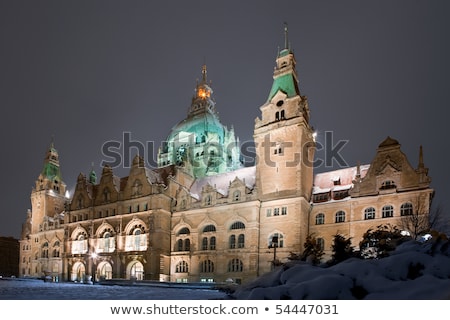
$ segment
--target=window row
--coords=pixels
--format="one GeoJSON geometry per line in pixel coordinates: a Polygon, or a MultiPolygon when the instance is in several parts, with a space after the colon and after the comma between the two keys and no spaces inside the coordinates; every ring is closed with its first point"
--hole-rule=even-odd
{"type": "MultiPolygon", "coordinates": [[[[243,262],[239,259],[231,259],[228,263],[227,268],[227,272],[241,272],[244,270],[243,266],[243,262]]],[[[211,273],[215,272],[215,265],[213,261],[209,260],[205,260],[200,263],[200,272],[203,273],[211,273]]],[[[181,261],[176,265],[175,272],[178,273],[189,273],[189,264],[185,261],[181,261]]]]}
{"type": "MultiPolygon", "coordinates": [[[[394,207],[391,205],[384,205],[381,211],[381,218],[390,218],[394,216],[394,207]]],[[[400,216],[407,216],[413,214],[413,205],[410,203],[403,203],[400,208],[400,216]]],[[[369,207],[364,210],[364,220],[376,219],[376,209],[373,207],[369,207]]],[[[341,223],[346,221],[346,213],[341,210],[335,213],[335,223],[341,223]]],[[[318,213],[315,218],[315,224],[320,225],[325,223],[325,213],[318,213]]]]}
{"type": "MultiPolygon", "coordinates": [[[[241,194],[242,194],[241,191],[237,190],[235,190],[232,195],[232,201],[235,202],[240,201],[242,197],[241,194]]],[[[203,205],[206,206],[211,206],[212,204],[212,195],[208,194],[204,197],[204,200],[203,205]]],[[[183,202],[182,200],[181,207],[183,209],[187,208],[186,207],[186,202],[183,202]]]]}
{"type": "MultiPolygon", "coordinates": [[[[112,209],[101,210],[94,213],[93,219],[106,218],[106,217],[115,216],[116,214],[116,209],[114,208],[112,209]]],[[[132,206],[131,205],[126,208],[126,213],[133,213],[145,211],[148,211],[148,204],[146,203],[142,205],[139,204],[132,206]]],[[[72,222],[85,221],[90,219],[89,215],[86,211],[86,213],[82,213],[76,214],[72,213],[70,218],[70,222],[72,222]]]]}
{"type": "MultiPolygon", "coordinates": [[[[229,238],[229,244],[228,248],[230,249],[245,248],[245,234],[240,234],[238,235],[231,235],[229,238]]],[[[203,237],[201,241],[201,250],[216,250],[216,239],[215,235],[210,237],[203,237]]],[[[178,251],[191,251],[191,243],[190,239],[186,238],[187,239],[178,239],[175,250],[178,251]]]]}
{"type": "MultiPolygon", "coordinates": [[[[245,225],[243,222],[239,221],[236,221],[232,223],[229,229],[230,231],[233,230],[241,230],[245,229],[245,225]]],[[[206,225],[202,230],[202,233],[215,232],[216,232],[216,226],[211,224],[210,225],[206,225]]],[[[178,231],[177,236],[184,235],[190,235],[191,232],[189,228],[188,227],[184,227],[178,231]]]]}
{"type": "Polygon", "coordinates": [[[276,216],[283,215],[287,215],[287,207],[280,207],[282,208],[276,207],[278,208],[267,208],[266,211],[266,215],[267,217],[276,216]]]}
{"type": "Polygon", "coordinates": [[[322,193],[314,194],[313,197],[313,202],[316,203],[326,202],[332,200],[340,200],[349,197],[349,189],[345,189],[343,190],[333,191],[322,193]]]}

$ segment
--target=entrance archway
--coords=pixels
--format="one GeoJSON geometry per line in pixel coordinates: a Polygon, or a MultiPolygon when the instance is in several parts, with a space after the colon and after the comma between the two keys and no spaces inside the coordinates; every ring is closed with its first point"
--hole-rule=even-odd
{"type": "Polygon", "coordinates": [[[143,264],[139,261],[133,261],[129,263],[127,267],[127,279],[131,279],[133,278],[137,280],[143,280],[144,278],[144,269],[143,264]]]}
{"type": "Polygon", "coordinates": [[[104,261],[100,263],[97,268],[97,273],[101,280],[102,279],[112,279],[112,267],[110,263],[106,261],[104,261]]]}
{"type": "Polygon", "coordinates": [[[83,282],[85,278],[86,272],[85,265],[81,262],[76,262],[73,266],[71,272],[71,281],[78,282],[83,282]]]}

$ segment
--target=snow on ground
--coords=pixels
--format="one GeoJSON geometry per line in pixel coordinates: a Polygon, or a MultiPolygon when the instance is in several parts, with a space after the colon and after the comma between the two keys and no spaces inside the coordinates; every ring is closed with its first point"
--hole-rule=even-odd
{"type": "Polygon", "coordinates": [[[431,240],[424,243],[409,241],[399,245],[389,257],[375,260],[367,260],[352,258],[330,267],[322,266],[313,266],[307,262],[295,261],[290,262],[261,277],[253,282],[239,288],[230,296],[235,299],[254,299],[258,300],[267,299],[304,299],[321,300],[338,299],[397,300],[427,300],[450,299],[450,241],[446,240],[435,241],[431,240]]]}
{"type": "Polygon", "coordinates": [[[57,283],[45,282],[41,280],[0,280],[0,300],[199,300],[222,299],[226,298],[226,294],[217,290],[203,289],[171,288],[148,286],[140,286],[100,285],[65,283],[57,283]]]}

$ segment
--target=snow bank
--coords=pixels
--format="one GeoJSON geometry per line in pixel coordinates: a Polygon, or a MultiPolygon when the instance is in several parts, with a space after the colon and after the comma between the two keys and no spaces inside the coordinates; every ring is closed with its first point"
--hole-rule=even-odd
{"type": "Polygon", "coordinates": [[[393,253],[388,257],[377,260],[365,260],[352,258],[331,267],[323,266],[313,266],[305,262],[293,261],[286,264],[252,282],[237,289],[230,297],[237,299],[255,299],[259,300],[268,299],[305,299],[320,300],[343,299],[394,300],[392,299],[406,300],[419,299],[423,300],[450,299],[450,240],[430,240],[424,243],[409,241],[399,245],[393,253]]]}

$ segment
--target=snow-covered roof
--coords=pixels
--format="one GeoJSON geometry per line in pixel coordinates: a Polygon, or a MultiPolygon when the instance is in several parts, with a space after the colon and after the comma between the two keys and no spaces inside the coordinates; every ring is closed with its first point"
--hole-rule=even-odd
{"type": "Polygon", "coordinates": [[[237,178],[244,182],[246,187],[252,190],[255,184],[256,168],[257,167],[254,166],[250,167],[246,167],[242,168],[232,171],[197,179],[190,188],[190,192],[193,197],[200,200],[202,189],[208,184],[213,187],[221,194],[224,196],[228,195],[229,186],[231,182],[237,178]]]}
{"type": "MultiPolygon", "coordinates": [[[[331,171],[315,174],[314,178],[313,187],[313,194],[325,193],[325,192],[346,190],[351,188],[356,177],[358,166],[352,167],[331,171]]],[[[366,175],[370,165],[359,165],[361,178],[362,178],[366,175]]]]}

